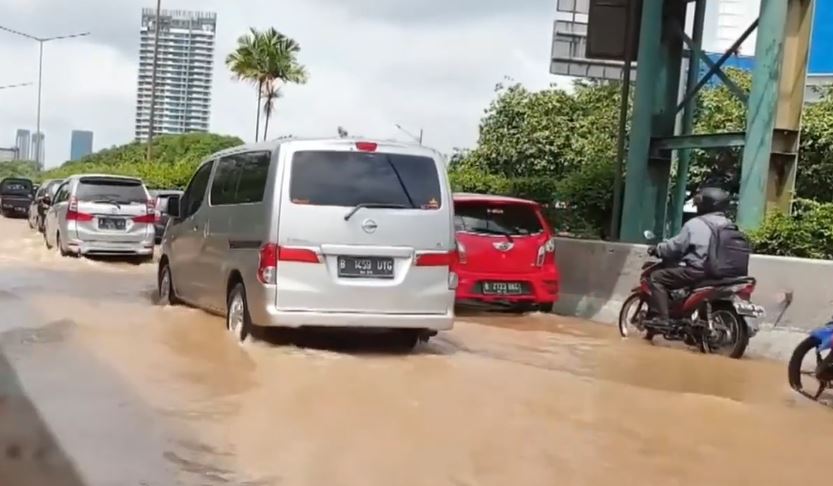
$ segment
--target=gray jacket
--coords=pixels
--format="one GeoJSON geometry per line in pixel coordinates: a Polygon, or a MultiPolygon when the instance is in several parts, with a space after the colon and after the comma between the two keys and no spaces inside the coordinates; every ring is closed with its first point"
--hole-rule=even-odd
{"type": "Polygon", "coordinates": [[[657,245],[658,256],[664,260],[678,261],[684,266],[695,269],[703,270],[708,253],[712,232],[706,221],[714,227],[721,227],[732,222],[722,213],[711,213],[690,219],[682,228],[678,235],[657,245]]]}

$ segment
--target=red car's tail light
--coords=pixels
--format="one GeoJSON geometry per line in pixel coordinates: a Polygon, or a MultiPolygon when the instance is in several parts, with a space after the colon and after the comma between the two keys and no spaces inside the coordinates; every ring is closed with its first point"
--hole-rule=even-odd
{"type": "Polygon", "coordinates": [[[540,247],[537,255],[536,262],[536,267],[543,267],[545,263],[551,260],[554,260],[555,244],[555,238],[550,238],[545,244],[540,247]]]}
{"type": "Polygon", "coordinates": [[[467,257],[467,251],[465,245],[461,242],[457,240],[457,262],[461,264],[466,264],[468,260],[467,257]]]}

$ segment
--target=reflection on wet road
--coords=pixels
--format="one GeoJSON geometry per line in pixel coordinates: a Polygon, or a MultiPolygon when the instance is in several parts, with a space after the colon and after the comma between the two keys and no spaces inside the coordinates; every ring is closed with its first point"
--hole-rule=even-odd
{"type": "MultiPolygon", "coordinates": [[[[461,315],[457,327],[406,355],[366,344],[373,337],[336,335],[315,336],[268,332],[258,340],[240,347],[226,333],[222,319],[197,310],[152,306],[155,266],[65,259],[47,251],[22,221],[0,220],[0,345],[29,398],[88,485],[250,484],[255,485],[458,485],[647,484],[793,484],[813,477],[829,456],[827,436],[833,432],[830,410],[795,397],[788,389],[783,364],[748,360],[740,362],[634,341],[622,342],[612,328],[555,316],[461,315]]],[[[10,420],[0,401],[0,420],[10,420]]],[[[0,478],[9,471],[0,458],[0,478]]]]}

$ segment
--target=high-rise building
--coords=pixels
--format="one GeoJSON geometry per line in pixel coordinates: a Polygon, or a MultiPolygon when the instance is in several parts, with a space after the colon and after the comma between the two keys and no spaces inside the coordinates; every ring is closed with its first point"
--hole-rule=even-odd
{"type": "Polygon", "coordinates": [[[151,92],[155,91],[153,135],[209,131],[209,123],[216,23],[216,13],[173,10],[162,10],[160,24],[156,26],[156,10],[143,8],[142,17],[135,134],[137,140],[146,140],[149,135],[151,92]],[[156,27],[159,27],[159,46],[155,90],[152,83],[156,27]]]}
{"type": "Polygon", "coordinates": [[[71,136],[71,147],[70,160],[74,161],[79,160],[92,153],[93,139],[93,132],[89,131],[73,130],[71,136]]]}
{"type": "Polygon", "coordinates": [[[31,149],[30,158],[35,161],[37,161],[40,167],[43,168],[45,151],[45,135],[42,133],[33,133],[31,139],[31,149]]]}
{"type": "Polygon", "coordinates": [[[18,149],[15,147],[8,148],[0,147],[0,162],[6,162],[10,161],[17,160],[18,149]]]}
{"type": "Polygon", "coordinates": [[[30,140],[31,134],[29,130],[22,129],[18,129],[16,133],[15,146],[17,149],[17,159],[22,160],[29,160],[30,156],[30,140]]]}

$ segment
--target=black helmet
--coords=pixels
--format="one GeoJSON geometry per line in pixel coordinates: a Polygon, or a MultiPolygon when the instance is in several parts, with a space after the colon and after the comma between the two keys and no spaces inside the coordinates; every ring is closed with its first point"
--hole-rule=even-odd
{"type": "Polygon", "coordinates": [[[727,190],[717,187],[706,187],[699,190],[694,199],[694,203],[697,208],[697,213],[701,215],[718,212],[724,212],[728,210],[731,197],[727,190]]]}

